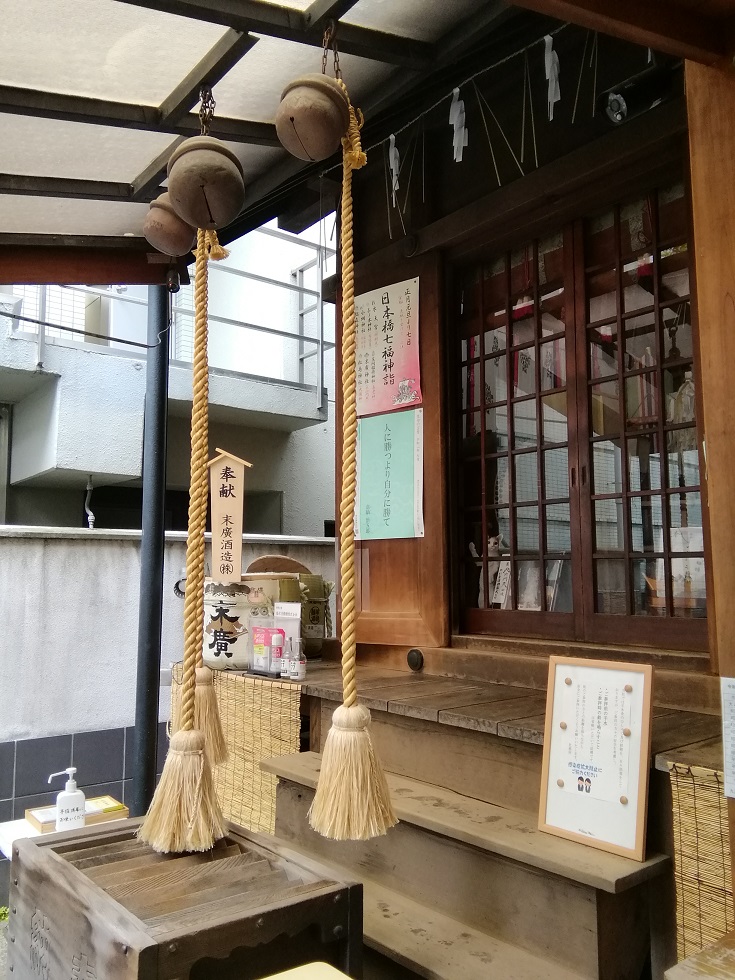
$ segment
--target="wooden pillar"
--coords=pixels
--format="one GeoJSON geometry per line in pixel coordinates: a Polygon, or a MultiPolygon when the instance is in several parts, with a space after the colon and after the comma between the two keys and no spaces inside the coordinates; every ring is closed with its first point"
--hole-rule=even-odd
{"type": "MultiPolygon", "coordinates": [[[[714,600],[710,636],[720,676],[735,677],[735,399],[735,160],[735,71],[718,69],[686,61],[686,90],[688,115],[696,279],[707,490],[711,546],[711,559],[707,593],[714,600]]],[[[732,861],[735,845],[735,800],[728,801],[732,861]]]]}

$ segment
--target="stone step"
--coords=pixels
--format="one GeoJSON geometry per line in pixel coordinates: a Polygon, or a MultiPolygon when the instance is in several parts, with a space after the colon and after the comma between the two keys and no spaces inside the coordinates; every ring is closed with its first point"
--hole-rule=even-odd
{"type": "Polygon", "coordinates": [[[529,815],[466,797],[444,788],[388,773],[387,778],[400,824],[384,837],[364,842],[333,842],[316,835],[308,825],[307,815],[319,771],[320,757],[311,752],[264,761],[262,768],[278,776],[276,819],[276,835],[323,860],[334,863],[367,882],[399,894],[438,915],[447,916],[503,944],[520,948],[588,978],[637,977],[649,943],[649,902],[657,901],[657,888],[668,868],[668,859],[657,855],[642,863],[542,833],[529,815]]]}

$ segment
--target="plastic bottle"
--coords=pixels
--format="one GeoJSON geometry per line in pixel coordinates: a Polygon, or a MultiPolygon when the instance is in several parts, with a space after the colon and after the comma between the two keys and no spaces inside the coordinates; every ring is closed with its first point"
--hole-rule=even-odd
{"type": "Polygon", "coordinates": [[[283,654],[280,677],[284,679],[289,679],[290,673],[293,655],[292,650],[292,638],[286,638],[283,654]]]}
{"type": "Polygon", "coordinates": [[[284,654],[284,638],[283,634],[280,630],[271,632],[270,643],[270,665],[269,672],[272,677],[281,677],[284,654]]]}
{"type": "Polygon", "coordinates": [[[56,820],[55,829],[59,831],[75,829],[85,826],[85,794],[78,788],[74,776],[77,771],[75,767],[70,767],[62,771],[50,775],[48,779],[49,785],[54,778],[67,774],[68,778],[64,790],[58,794],[56,802],[56,820]]]}
{"type": "Polygon", "coordinates": [[[291,669],[289,674],[290,680],[303,681],[306,677],[306,659],[303,647],[303,643],[301,639],[295,639],[292,645],[292,652],[291,669]]]}

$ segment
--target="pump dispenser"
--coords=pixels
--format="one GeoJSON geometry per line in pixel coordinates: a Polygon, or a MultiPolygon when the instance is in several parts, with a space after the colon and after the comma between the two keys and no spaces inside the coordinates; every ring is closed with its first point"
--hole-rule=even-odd
{"type": "Polygon", "coordinates": [[[77,771],[75,767],[70,767],[62,771],[50,775],[48,779],[49,785],[54,778],[67,774],[68,778],[64,790],[58,794],[56,802],[56,822],[55,827],[56,831],[70,830],[85,826],[85,794],[77,788],[77,784],[74,777],[77,771]]]}

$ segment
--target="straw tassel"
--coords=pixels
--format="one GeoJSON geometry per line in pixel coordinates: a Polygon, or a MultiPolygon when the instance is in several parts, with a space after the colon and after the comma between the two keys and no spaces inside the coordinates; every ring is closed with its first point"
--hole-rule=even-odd
{"type": "MultiPolygon", "coordinates": [[[[354,552],[354,514],[356,483],[356,449],[357,427],[356,402],[353,227],[351,186],[353,169],[361,168],[367,160],[359,142],[362,119],[349,104],[350,127],[343,141],[343,181],[341,218],[342,304],[343,333],[342,338],[343,444],[342,461],[342,487],[340,507],[340,549],[343,704],[334,711],[332,726],[326,738],[317,788],[309,814],[309,822],[314,830],[326,837],[338,840],[363,840],[384,834],[397,823],[386,782],[369,733],[370,711],[357,703],[356,674],[356,618],[354,552]]],[[[340,84],[347,95],[346,88],[340,79],[340,84]]]]}
{"type": "Polygon", "coordinates": [[[208,491],[207,466],[208,442],[207,287],[208,236],[213,234],[200,229],[198,233],[195,281],[195,332],[191,437],[191,471],[187,545],[184,623],[184,653],[180,708],[180,729],[172,737],[163,772],[148,812],[139,830],[138,837],[161,853],[209,850],[224,834],[224,822],[215,791],[210,762],[205,751],[205,733],[195,727],[195,712],[197,669],[201,657],[203,634],[204,538],[208,491]]]}

